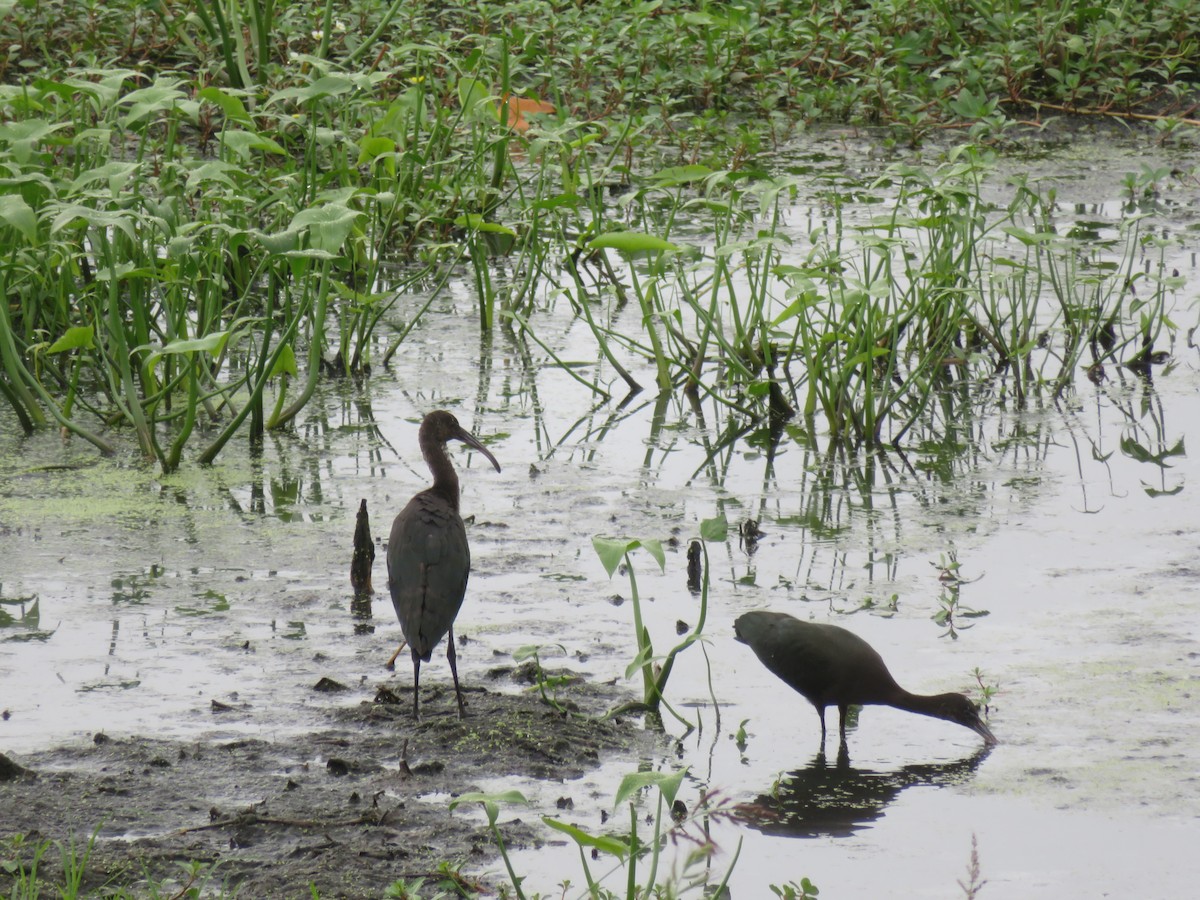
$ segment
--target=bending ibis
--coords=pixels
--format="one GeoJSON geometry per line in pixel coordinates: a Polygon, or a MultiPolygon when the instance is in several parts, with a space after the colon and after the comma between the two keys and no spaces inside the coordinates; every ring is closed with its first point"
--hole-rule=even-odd
{"type": "Polygon", "coordinates": [[[914,694],[899,686],[890,673],[880,655],[864,640],[852,632],[836,625],[803,621],[787,614],[767,611],[752,611],[739,616],[734,625],[737,639],[748,645],[767,668],[808,700],[820,716],[822,747],[826,738],[825,710],[828,705],[838,707],[841,746],[846,744],[846,716],[850,705],[884,705],[954,722],[976,731],[989,746],[998,742],[980,716],[978,707],[962,694],[953,692],[934,695],[914,694]]]}

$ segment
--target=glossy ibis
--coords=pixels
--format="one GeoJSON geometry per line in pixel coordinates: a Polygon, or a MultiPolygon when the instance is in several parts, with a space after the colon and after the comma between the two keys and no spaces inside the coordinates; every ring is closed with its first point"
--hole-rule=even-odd
{"type": "Polygon", "coordinates": [[[848,630],[835,625],[802,621],[784,613],[752,610],[735,621],[736,638],[751,648],[766,667],[813,704],[820,716],[822,747],[826,736],[825,707],[838,706],[841,745],[845,745],[846,718],[849,705],[884,705],[954,722],[972,729],[990,745],[996,743],[996,738],[980,717],[978,707],[960,692],[929,695],[914,694],[897,685],[879,654],[864,640],[848,630]]]}
{"type": "Polygon", "coordinates": [[[464,524],[459,513],[459,480],[445,447],[449,440],[458,440],[478,450],[500,471],[500,464],[478,439],[463,428],[451,413],[438,410],[426,415],[419,430],[419,448],[433,476],[433,485],[413,497],[393,522],[387,549],[388,585],[396,613],[412,656],[414,671],[413,718],[419,717],[419,675],[421,662],[430,660],[433,649],[448,634],[447,655],[455,687],[460,718],[466,714],[458,678],[452,625],[462,605],[470,569],[470,555],[464,524]]]}

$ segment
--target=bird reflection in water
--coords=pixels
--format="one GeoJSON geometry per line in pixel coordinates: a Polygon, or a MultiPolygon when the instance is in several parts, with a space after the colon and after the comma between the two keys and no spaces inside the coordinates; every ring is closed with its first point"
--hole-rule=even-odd
{"type": "Polygon", "coordinates": [[[909,765],[890,772],[851,767],[846,748],[842,745],[834,765],[828,765],[824,752],[818,753],[810,765],[782,776],[768,793],[759,795],[753,803],[741,807],[750,826],[765,834],[784,837],[849,836],[872,825],[905,788],[920,786],[947,786],[967,782],[993,749],[987,744],[970,756],[954,762],[909,765]]]}

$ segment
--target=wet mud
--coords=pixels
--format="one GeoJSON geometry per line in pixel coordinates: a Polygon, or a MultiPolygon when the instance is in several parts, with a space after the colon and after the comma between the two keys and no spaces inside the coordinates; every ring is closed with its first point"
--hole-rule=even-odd
{"type": "MultiPolygon", "coordinates": [[[[600,718],[620,698],[612,688],[578,681],[557,693],[558,710],[532,691],[511,691],[529,672],[504,668],[490,673],[491,686],[466,690],[468,718],[457,718],[453,690],[434,684],[422,690],[423,720],[411,720],[411,694],[363,685],[361,703],[329,708],[308,733],[282,740],[170,740],[146,736],[118,739],[99,734],[87,745],[1,759],[0,792],[0,839],[23,833],[27,867],[37,844],[49,840],[82,853],[94,832],[98,835],[86,871],[85,890],[168,880],[185,887],[189,862],[207,866],[208,887],[234,888],[245,897],[309,897],[314,886],[321,897],[378,898],[398,879],[437,881],[442,862],[463,868],[465,884],[497,855],[494,842],[479,808],[448,809],[450,797],[482,788],[489,779],[523,776],[562,784],[562,803],[573,802],[571,784],[611,754],[662,753],[658,737],[633,718],[600,718]]],[[[506,847],[537,847],[536,831],[546,835],[533,811],[515,806],[502,809],[500,821],[506,847]]],[[[61,854],[53,847],[39,862],[39,876],[52,884],[62,875],[61,854]]]]}

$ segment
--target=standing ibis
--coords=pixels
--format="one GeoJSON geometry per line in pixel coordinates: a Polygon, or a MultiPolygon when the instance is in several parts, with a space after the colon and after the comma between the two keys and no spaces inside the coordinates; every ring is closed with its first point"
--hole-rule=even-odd
{"type": "Polygon", "coordinates": [[[455,688],[460,718],[466,714],[457,673],[453,625],[462,604],[470,570],[470,554],[464,524],[459,512],[459,479],[447,453],[447,441],[458,440],[481,452],[499,472],[500,464],[478,439],[464,429],[450,412],[440,410],[427,414],[419,429],[419,448],[433,476],[432,486],[416,494],[394,520],[387,548],[388,587],[403,634],[410,648],[414,670],[413,718],[419,718],[419,677],[421,662],[430,660],[433,649],[447,635],[447,655],[455,688]]]}

